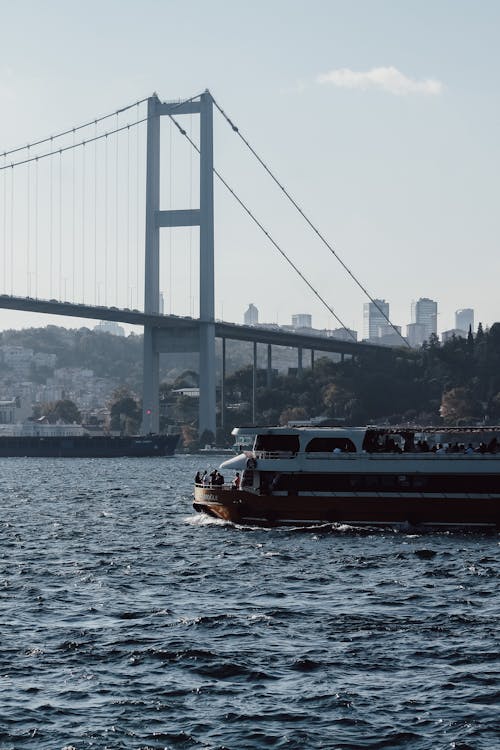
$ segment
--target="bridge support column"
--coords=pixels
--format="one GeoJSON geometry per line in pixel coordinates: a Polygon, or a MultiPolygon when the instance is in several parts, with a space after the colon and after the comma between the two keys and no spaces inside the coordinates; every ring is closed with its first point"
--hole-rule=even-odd
{"type": "Polygon", "coordinates": [[[159,355],[156,349],[155,338],[155,329],[150,326],[144,326],[144,351],[143,366],[144,370],[143,383],[143,411],[142,432],[145,434],[152,432],[156,433],[159,432],[159,355]]]}
{"type": "Polygon", "coordinates": [[[297,351],[298,357],[298,364],[297,373],[298,375],[302,375],[303,369],[303,352],[302,347],[299,347],[297,351]]]}
{"type": "Polygon", "coordinates": [[[314,371],[315,359],[315,350],[313,349],[311,349],[311,370],[314,371]]]}
{"type": "Polygon", "coordinates": [[[253,343],[253,357],[252,380],[252,422],[255,426],[256,420],[256,391],[257,369],[257,343],[255,340],[253,343]]]}
{"type": "Polygon", "coordinates": [[[267,350],[267,377],[266,384],[269,389],[272,385],[272,345],[268,343],[267,350]]]}
{"type": "Polygon", "coordinates": [[[224,432],[225,428],[225,390],[226,368],[226,339],[224,336],[222,339],[222,354],[221,377],[221,385],[220,408],[220,422],[221,432],[224,432]]]}
{"type": "MultiPolygon", "coordinates": [[[[155,94],[148,101],[147,144],[145,235],[145,286],[144,309],[146,313],[159,313],[159,227],[156,220],[160,197],[160,117],[158,109],[159,101],[155,94]]],[[[159,432],[159,357],[155,347],[154,329],[146,324],[144,328],[143,361],[143,403],[142,432],[159,432]]]]}
{"type": "Polygon", "coordinates": [[[199,434],[208,431],[212,433],[215,441],[216,431],[216,394],[215,371],[215,335],[214,312],[214,213],[213,190],[213,99],[208,91],[200,96],[200,334],[199,385],[200,389],[199,408],[199,434]]]}

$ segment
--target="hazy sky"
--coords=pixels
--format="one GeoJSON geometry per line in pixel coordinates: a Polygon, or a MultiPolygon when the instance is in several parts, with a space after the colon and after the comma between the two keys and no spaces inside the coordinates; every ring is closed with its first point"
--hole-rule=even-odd
{"type": "MultiPolygon", "coordinates": [[[[386,1],[327,0],[205,1],[103,0],[97,2],[0,0],[3,33],[0,51],[0,151],[46,136],[157,92],[162,99],[186,98],[208,88],[372,295],[388,300],[392,322],[405,326],[410,320],[411,301],[425,295],[439,301],[439,331],[453,327],[456,308],[474,307],[477,321],[487,325],[500,319],[499,182],[500,2],[484,0],[386,1]]],[[[216,191],[216,316],[240,322],[250,301],[259,307],[261,321],[289,322],[292,313],[311,312],[315,328],[338,325],[286,266],[269,243],[218,187],[216,191]]],[[[298,221],[267,177],[258,171],[232,131],[216,115],[215,164],[346,324],[362,332],[362,304],[366,300],[327,250],[298,221]]],[[[173,313],[189,314],[193,282],[176,272],[174,287],[165,285],[173,313]]],[[[0,310],[0,328],[32,324],[34,317],[0,310]]]]}

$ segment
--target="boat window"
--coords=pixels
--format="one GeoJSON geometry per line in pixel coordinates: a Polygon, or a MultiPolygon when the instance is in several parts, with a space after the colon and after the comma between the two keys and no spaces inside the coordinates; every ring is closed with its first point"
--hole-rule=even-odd
{"type": "Polygon", "coordinates": [[[256,438],[254,449],[255,451],[274,452],[284,452],[299,453],[299,439],[298,435],[277,435],[275,434],[263,435],[258,434],[256,438]]]}
{"type": "Polygon", "coordinates": [[[330,453],[338,449],[342,452],[356,452],[356,448],[353,442],[349,438],[331,437],[315,437],[307,445],[305,449],[307,453],[312,452],[325,452],[330,453]]]}

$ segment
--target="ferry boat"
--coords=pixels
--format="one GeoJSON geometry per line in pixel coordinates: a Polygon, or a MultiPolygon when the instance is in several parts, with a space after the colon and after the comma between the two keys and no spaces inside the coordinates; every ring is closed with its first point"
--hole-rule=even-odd
{"type": "Polygon", "coordinates": [[[270,427],[256,428],[253,448],[223,462],[219,470],[226,475],[231,471],[238,472],[238,482],[216,486],[194,486],[194,508],[211,516],[238,524],[261,525],[309,525],[331,523],[366,525],[433,527],[485,527],[500,528],[500,427],[445,428],[441,427],[414,428],[370,426],[347,428],[270,427]]]}

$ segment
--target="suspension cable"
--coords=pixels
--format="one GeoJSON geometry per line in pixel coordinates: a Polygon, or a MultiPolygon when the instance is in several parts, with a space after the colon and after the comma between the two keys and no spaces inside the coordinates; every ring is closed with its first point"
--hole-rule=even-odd
{"type": "MultiPolygon", "coordinates": [[[[215,168],[213,168],[213,172],[235,199],[254,222],[261,230],[286,261],[295,271],[306,284],[313,293],[333,316],[337,321],[348,333],[355,342],[356,338],[350,330],[337,315],[331,307],[313,286],[279,245],[246,205],[215,168]]],[[[200,155],[200,149],[194,141],[189,136],[172,115],[168,115],[180,132],[190,143],[200,155]]]]}
{"type": "Polygon", "coordinates": [[[28,149],[32,149],[34,147],[48,142],[52,142],[56,139],[73,134],[76,132],[113,117],[145,102],[149,99],[148,98],[144,98],[131,104],[121,108],[116,111],[94,119],[90,121],[53,135],[23,146],[21,146],[2,152],[3,157],[28,149]]]}
{"type": "Polygon", "coordinates": [[[95,141],[108,138],[109,136],[135,126],[148,120],[148,118],[146,117],[128,124],[127,124],[115,129],[70,145],[63,147],[26,159],[0,166],[0,171],[38,160],[84,146],[95,141]]]}
{"type": "Polygon", "coordinates": [[[397,328],[391,321],[377,302],[345,263],[320,231],[307,216],[303,210],[283,185],[279,181],[275,175],[243,135],[239,129],[224,111],[212,96],[212,100],[215,106],[233,130],[243,142],[272,179],[319,238],[365,295],[374,305],[391,327],[404,342],[408,348],[410,345],[397,328]]]}

